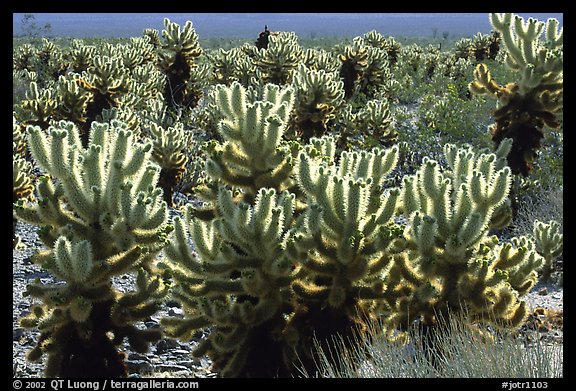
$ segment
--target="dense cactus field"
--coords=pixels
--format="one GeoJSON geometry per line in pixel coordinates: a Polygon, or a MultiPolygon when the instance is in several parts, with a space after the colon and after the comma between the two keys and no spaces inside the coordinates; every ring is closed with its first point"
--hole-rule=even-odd
{"type": "Polygon", "coordinates": [[[19,223],[35,227],[40,242],[29,260],[51,277],[49,281],[30,281],[24,293],[33,302],[17,320],[18,327],[37,332],[26,359],[42,363],[45,377],[127,377],[129,354],[144,354],[160,340],[197,341],[189,357],[210,359],[212,371],[222,377],[286,377],[313,372],[323,349],[338,336],[344,350],[354,348],[358,338],[405,346],[417,339],[428,339],[426,359],[435,368],[444,349],[436,336],[447,331],[447,319],[458,319],[489,343],[505,335],[514,339],[535,310],[523,299],[540,280],[561,286],[563,233],[563,32],[555,19],[540,21],[509,14],[489,14],[493,32],[460,38],[451,45],[405,43],[374,31],[329,45],[308,40],[305,46],[294,32],[265,30],[250,41],[226,48],[204,47],[190,20],[181,26],[165,18],[163,30],[145,29],[141,36],[123,40],[13,39],[13,245],[15,254],[25,247],[16,230],[19,223]],[[168,301],[179,307],[178,317],[163,314],[156,328],[143,327],[168,301]]]}

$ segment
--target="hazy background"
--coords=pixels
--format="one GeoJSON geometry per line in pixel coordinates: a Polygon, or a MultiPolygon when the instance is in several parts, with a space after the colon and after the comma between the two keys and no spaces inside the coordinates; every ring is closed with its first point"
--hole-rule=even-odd
{"type": "MultiPolygon", "coordinates": [[[[181,25],[190,20],[200,38],[256,38],[266,25],[273,31],[294,31],[300,37],[306,38],[327,37],[354,37],[375,29],[385,36],[431,37],[435,34],[440,37],[447,32],[450,37],[459,36],[471,36],[478,32],[486,34],[491,31],[488,13],[179,13],[52,13],[33,13],[37,26],[42,27],[48,22],[51,26],[51,36],[80,38],[89,37],[127,37],[140,36],[145,28],[152,28],[162,31],[164,17],[181,25]]],[[[563,25],[563,13],[519,13],[524,17],[534,17],[543,21],[551,17],[557,18],[563,25]]],[[[23,13],[13,13],[13,35],[20,35],[23,13]]]]}

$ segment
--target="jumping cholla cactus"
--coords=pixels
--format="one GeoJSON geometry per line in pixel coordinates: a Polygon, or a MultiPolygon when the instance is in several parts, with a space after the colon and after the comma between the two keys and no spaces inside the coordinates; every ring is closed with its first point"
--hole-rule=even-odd
{"type": "Polygon", "coordinates": [[[369,100],[366,104],[358,113],[358,129],[362,131],[367,135],[384,146],[388,147],[395,143],[398,137],[398,133],[392,127],[393,118],[389,110],[389,103],[385,100],[369,100]]]}
{"type": "Polygon", "coordinates": [[[383,149],[375,148],[368,152],[342,152],[338,163],[334,163],[336,147],[334,138],[326,136],[321,139],[312,139],[310,145],[300,152],[296,169],[297,184],[306,197],[307,208],[287,239],[286,250],[292,259],[300,264],[305,272],[291,284],[300,304],[289,324],[290,335],[298,336],[297,350],[304,366],[312,365],[315,359],[309,348],[315,338],[324,345],[337,334],[345,339],[353,333],[364,329],[366,318],[375,318],[375,300],[384,298],[383,277],[390,266],[397,250],[402,248],[397,242],[402,230],[391,222],[397,209],[400,193],[398,188],[384,189],[385,178],[394,168],[398,159],[398,148],[383,149]]]}
{"type": "MultiPolygon", "coordinates": [[[[13,156],[13,203],[15,203],[21,199],[27,201],[33,199],[33,190],[34,188],[30,176],[31,167],[30,163],[23,158],[20,154],[14,153],[13,156]]],[[[13,248],[15,249],[22,246],[21,245],[20,239],[16,234],[17,219],[13,216],[13,248]]]]}
{"type": "Polygon", "coordinates": [[[164,200],[170,207],[173,203],[173,194],[175,188],[185,174],[186,170],[186,165],[188,158],[185,152],[189,142],[189,135],[184,129],[184,125],[179,122],[170,127],[166,128],[151,122],[146,126],[147,132],[153,144],[152,158],[161,168],[160,176],[158,185],[163,189],[164,196],[164,200]]]}
{"type": "Polygon", "coordinates": [[[302,59],[303,51],[298,42],[298,38],[294,32],[281,32],[270,36],[267,48],[256,51],[253,62],[256,67],[257,77],[263,84],[270,83],[278,85],[286,85],[291,83],[293,75],[302,59]]]}
{"type": "Polygon", "coordinates": [[[30,82],[30,90],[26,92],[26,99],[21,102],[22,107],[30,112],[32,119],[26,121],[24,125],[34,125],[39,126],[43,129],[47,129],[52,118],[56,110],[58,104],[56,99],[50,89],[45,89],[40,92],[40,91],[36,82],[30,82]]]}
{"type": "Polygon", "coordinates": [[[253,83],[251,81],[255,72],[255,67],[252,63],[252,59],[240,48],[233,48],[227,51],[221,48],[215,54],[210,56],[213,67],[213,77],[215,82],[220,84],[231,85],[232,81],[237,81],[246,87],[253,83]]]}
{"type": "Polygon", "coordinates": [[[497,107],[493,114],[496,123],[489,128],[495,146],[499,145],[504,138],[512,138],[514,142],[508,161],[513,173],[528,176],[532,165],[537,156],[536,152],[544,135],[543,130],[544,126],[554,129],[559,129],[561,124],[556,115],[563,111],[563,30],[556,19],[548,19],[546,23],[531,18],[527,21],[517,15],[492,13],[489,18],[495,30],[501,34],[506,50],[506,64],[510,69],[520,72],[520,81],[502,86],[493,79],[486,65],[480,63],[476,68],[474,74],[475,79],[468,87],[475,94],[492,96],[497,99],[497,107]],[[544,32],[545,41],[539,39],[544,32]]]}
{"type": "Polygon", "coordinates": [[[362,78],[364,72],[368,65],[368,48],[357,41],[355,41],[352,46],[346,46],[343,51],[339,56],[341,63],[340,73],[339,74],[344,83],[345,99],[348,100],[357,92],[358,84],[362,78]]]}
{"type": "Polygon", "coordinates": [[[293,310],[289,304],[291,295],[290,284],[298,271],[287,257],[281,241],[291,223],[294,204],[294,195],[287,192],[278,193],[273,189],[260,189],[252,206],[244,202],[235,203],[231,191],[221,187],[218,194],[220,217],[206,223],[192,218],[192,209],[188,207],[185,220],[175,219],[175,240],[165,249],[166,257],[175,264],[170,268],[179,285],[172,293],[183,303],[186,314],[184,318],[164,318],[162,322],[168,334],[183,340],[189,339],[197,329],[211,327],[210,335],[197,346],[193,353],[196,358],[208,354],[221,375],[225,377],[243,376],[270,377],[278,374],[285,353],[282,335],[287,322],[286,318],[293,310]],[[197,244],[198,258],[186,244],[189,237],[197,244]]]}
{"type": "Polygon", "coordinates": [[[75,73],[79,74],[87,70],[92,65],[94,57],[96,50],[95,46],[85,45],[82,40],[74,39],[71,44],[70,59],[70,65],[75,73]]]}
{"type": "Polygon", "coordinates": [[[309,48],[304,51],[302,62],[307,67],[312,70],[318,71],[323,70],[328,73],[334,73],[339,71],[340,65],[338,58],[331,52],[321,49],[317,49],[309,48]]]}
{"type": "MultiPolygon", "coordinates": [[[[292,87],[281,87],[271,84],[265,85],[262,98],[251,103],[247,96],[247,91],[239,82],[233,82],[231,86],[217,85],[212,94],[212,100],[223,116],[217,127],[225,141],[221,144],[216,142],[210,144],[208,150],[210,156],[206,163],[206,170],[209,175],[225,184],[242,190],[241,197],[251,205],[260,188],[273,188],[279,193],[291,186],[289,175],[292,169],[292,155],[287,145],[281,144],[282,136],[294,103],[294,91],[292,87]]],[[[206,200],[215,200],[215,194],[206,200]]]]}
{"type": "Polygon", "coordinates": [[[505,202],[513,178],[509,167],[497,168],[497,156],[490,153],[475,154],[471,148],[460,148],[448,143],[444,149],[449,168],[442,173],[439,163],[428,158],[424,158],[423,164],[415,175],[405,177],[401,201],[403,213],[409,220],[404,232],[407,248],[401,257],[397,257],[387,279],[388,324],[406,328],[414,319],[421,319],[425,327],[436,327],[437,318],[464,311],[472,320],[492,321],[510,328],[518,328],[528,315],[526,303],[518,299],[536,283],[537,277],[536,270],[542,263],[542,258],[534,249],[531,239],[514,239],[512,243],[500,244],[497,236],[487,236],[494,211],[505,202]]]}
{"type": "Polygon", "coordinates": [[[397,61],[399,52],[401,48],[399,43],[395,41],[394,37],[390,37],[386,38],[379,33],[375,30],[373,30],[368,32],[360,37],[358,37],[364,45],[370,46],[378,49],[382,49],[386,52],[388,65],[394,65],[397,61]]]}
{"type": "Polygon", "coordinates": [[[186,313],[183,319],[163,318],[167,334],[183,339],[190,338],[196,330],[212,326],[210,334],[194,351],[195,356],[209,355],[223,376],[275,376],[278,370],[285,370],[284,357],[288,352],[282,336],[289,315],[293,310],[290,303],[292,278],[298,271],[286,256],[286,252],[281,243],[292,222],[296,204],[294,195],[285,191],[292,168],[290,148],[280,144],[294,100],[292,88],[266,84],[261,99],[251,102],[245,88],[236,81],[230,86],[218,85],[210,95],[223,115],[218,128],[224,141],[222,145],[212,142],[205,170],[213,182],[214,193],[211,199],[212,214],[202,213],[188,205],[185,220],[176,219],[173,239],[165,251],[168,260],[166,264],[177,283],[172,293],[183,302],[186,313]],[[193,240],[198,250],[198,259],[188,246],[188,239],[193,240]]]}
{"type": "Polygon", "coordinates": [[[61,121],[44,132],[38,127],[29,127],[28,140],[34,159],[50,176],[41,177],[37,183],[38,202],[30,206],[22,202],[14,203],[14,216],[26,222],[40,226],[39,237],[47,248],[33,256],[33,261],[51,273],[59,282],[47,284],[38,280],[28,285],[26,294],[41,300],[42,304],[33,306],[30,314],[19,321],[24,328],[37,328],[41,333],[37,344],[28,354],[28,360],[38,361],[45,352],[48,356],[45,371],[47,377],[125,377],[124,355],[115,348],[127,338],[132,350],[145,353],[150,343],[162,337],[159,329],[142,330],[134,324],[156,313],[164,289],[162,280],[155,275],[151,262],[164,245],[171,226],[167,225],[167,206],[161,199],[163,191],[155,187],[160,169],[150,161],[152,145],[135,143],[132,135],[122,123],[113,121],[111,125],[93,122],[87,148],[82,147],[78,128],[71,122],[61,121]],[[124,293],[113,288],[112,277],[137,272],[137,290],[124,293]]]}
{"type": "Polygon", "coordinates": [[[299,64],[298,71],[294,78],[293,84],[295,91],[295,109],[292,127],[295,134],[301,137],[302,141],[307,142],[313,137],[319,137],[327,133],[328,129],[327,126],[329,121],[335,118],[337,110],[344,104],[344,95],[343,82],[338,79],[337,73],[328,73],[323,70],[316,71],[308,69],[304,64],[299,64]]]}
{"type": "Polygon", "coordinates": [[[536,251],[541,255],[542,255],[545,261],[542,269],[541,278],[544,282],[549,280],[554,269],[553,261],[558,257],[562,255],[563,249],[563,235],[560,230],[560,224],[555,221],[551,221],[548,223],[541,222],[537,220],[534,223],[533,235],[535,239],[536,247],[536,251]]]}
{"type": "Polygon", "coordinates": [[[96,55],[88,72],[83,73],[80,77],[75,78],[76,83],[90,94],[87,101],[85,114],[86,120],[82,125],[82,133],[81,138],[83,147],[87,147],[91,123],[97,119],[104,109],[109,109],[120,106],[120,97],[128,91],[130,80],[124,74],[121,58],[96,55]]]}
{"type": "Polygon", "coordinates": [[[375,100],[369,101],[356,112],[352,106],[348,105],[341,111],[338,123],[339,125],[339,133],[338,147],[342,150],[346,150],[352,148],[383,146],[388,147],[393,145],[397,140],[398,134],[393,128],[393,119],[389,109],[389,105],[387,100],[375,100]]]}
{"type": "Polygon", "coordinates": [[[70,121],[76,124],[81,129],[85,129],[87,120],[86,115],[86,108],[91,95],[89,92],[81,88],[80,87],[75,78],[60,76],[57,82],[56,87],[58,101],[58,105],[56,112],[58,119],[70,121]]]}
{"type": "Polygon", "coordinates": [[[166,102],[172,107],[177,107],[181,105],[193,107],[196,105],[200,97],[193,92],[188,90],[187,83],[190,80],[192,68],[196,67],[195,60],[204,52],[199,44],[198,37],[191,21],[187,21],[182,30],[178,24],[171,22],[168,18],[164,18],[164,24],[165,28],[162,32],[162,50],[159,54],[160,62],[160,67],[166,76],[167,80],[163,94],[166,102]]]}

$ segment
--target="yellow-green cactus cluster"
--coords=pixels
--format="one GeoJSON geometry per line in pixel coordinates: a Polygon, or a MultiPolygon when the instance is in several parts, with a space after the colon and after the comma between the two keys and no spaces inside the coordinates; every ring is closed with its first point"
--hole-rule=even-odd
{"type": "Polygon", "coordinates": [[[536,220],[534,223],[533,234],[536,246],[536,251],[541,255],[542,255],[545,261],[542,267],[541,274],[542,280],[547,281],[549,280],[554,270],[554,260],[563,254],[563,234],[561,233],[560,224],[556,221],[552,221],[546,223],[536,220]]]}
{"type": "Polygon", "coordinates": [[[158,185],[163,189],[165,202],[171,206],[173,202],[173,195],[175,187],[182,179],[186,171],[186,164],[188,160],[186,151],[189,141],[189,135],[184,129],[184,125],[179,122],[172,126],[165,128],[154,123],[149,123],[146,128],[153,145],[152,158],[161,168],[160,176],[158,185]]]}
{"type": "Polygon", "coordinates": [[[285,85],[290,84],[299,64],[302,60],[303,55],[303,51],[298,42],[298,38],[296,34],[292,32],[278,32],[280,33],[270,35],[267,48],[260,49],[255,52],[255,56],[253,60],[256,67],[256,77],[265,84],[270,83],[278,85],[285,85]]]}
{"type": "Polygon", "coordinates": [[[91,95],[89,92],[80,87],[80,83],[76,82],[77,76],[68,77],[60,76],[56,85],[57,96],[59,100],[58,106],[56,111],[58,119],[64,119],[73,122],[83,130],[86,126],[86,109],[91,95]]]}
{"type": "Polygon", "coordinates": [[[469,148],[459,148],[448,143],[444,148],[449,167],[443,173],[438,162],[425,157],[422,166],[414,176],[405,177],[401,201],[403,212],[409,220],[404,232],[407,249],[400,257],[396,258],[388,279],[387,292],[390,296],[387,300],[389,315],[387,322],[406,328],[413,320],[421,318],[425,325],[435,325],[439,316],[447,316],[451,312],[465,311],[471,319],[490,320],[512,328],[519,327],[527,316],[526,303],[517,298],[526,293],[536,281],[535,271],[541,264],[542,258],[534,249],[530,239],[500,245],[497,237],[488,235],[491,220],[495,210],[505,202],[513,178],[509,167],[497,168],[497,158],[495,154],[483,153],[478,156],[469,148]]]}
{"type": "Polygon", "coordinates": [[[33,119],[26,121],[26,125],[36,125],[41,127],[44,129],[48,128],[50,120],[57,108],[57,102],[50,89],[45,89],[40,91],[36,82],[30,82],[30,90],[26,92],[26,99],[21,104],[24,109],[29,111],[33,119]]]}
{"type": "Polygon", "coordinates": [[[200,98],[197,91],[191,91],[187,84],[191,77],[192,71],[197,65],[195,60],[204,52],[200,46],[196,32],[191,21],[187,21],[182,29],[177,23],[173,23],[168,18],[164,18],[164,24],[165,28],[162,32],[162,37],[161,46],[162,50],[159,54],[159,65],[167,79],[165,88],[163,92],[164,98],[171,107],[177,107],[181,105],[188,107],[194,107],[200,98]]]}
{"type": "Polygon", "coordinates": [[[246,90],[239,82],[235,82],[229,87],[218,85],[213,92],[213,100],[224,118],[219,123],[219,130],[225,143],[213,145],[210,156],[206,163],[206,170],[209,175],[230,186],[242,189],[244,200],[253,199],[260,188],[275,188],[279,193],[288,187],[292,164],[291,153],[287,146],[282,145],[282,137],[294,104],[294,90],[290,86],[282,88],[273,84],[265,84],[262,99],[252,102],[248,99],[246,90]]]}
{"type": "Polygon", "coordinates": [[[87,107],[87,114],[89,118],[95,118],[96,114],[100,113],[102,109],[114,107],[118,106],[118,95],[127,92],[128,82],[123,73],[123,63],[120,57],[111,57],[96,55],[93,60],[93,64],[87,77],[81,77],[77,79],[81,86],[92,94],[87,107]],[[91,115],[92,111],[95,114],[91,115]]]}
{"type": "Polygon", "coordinates": [[[329,73],[339,72],[340,67],[340,63],[337,57],[334,53],[321,49],[309,48],[304,51],[302,63],[308,67],[309,69],[318,71],[323,70],[329,73]]]}
{"type": "Polygon", "coordinates": [[[36,53],[35,49],[31,44],[25,43],[17,48],[13,56],[13,68],[18,71],[25,70],[34,71],[34,67],[33,60],[36,53]]]}
{"type": "Polygon", "coordinates": [[[159,32],[158,30],[150,28],[145,28],[143,31],[143,37],[148,40],[148,41],[155,49],[160,47],[161,46],[161,42],[159,32]]]}
{"type": "Polygon", "coordinates": [[[169,334],[186,339],[199,329],[214,326],[208,338],[197,347],[195,355],[209,354],[223,376],[286,376],[290,374],[296,351],[308,355],[313,335],[309,326],[324,323],[324,337],[351,330],[362,323],[363,300],[369,308],[373,299],[382,293],[383,286],[377,278],[391,259],[386,253],[400,231],[387,228],[395,209],[400,190],[382,190],[383,179],[394,167],[398,150],[375,150],[368,153],[342,153],[339,164],[335,164],[335,140],[329,137],[313,138],[298,156],[298,168],[294,172],[290,146],[280,144],[294,99],[292,88],[267,84],[260,99],[252,102],[243,86],[236,81],[229,87],[220,84],[212,95],[223,115],[219,128],[224,141],[222,145],[213,143],[206,170],[213,181],[212,215],[199,214],[197,209],[188,206],[186,221],[177,220],[172,243],[166,248],[167,267],[177,282],[175,294],[185,305],[186,313],[184,319],[168,319],[164,321],[169,334]],[[199,252],[196,258],[187,244],[191,239],[199,252]]]}
{"type": "Polygon", "coordinates": [[[479,64],[474,73],[475,80],[468,86],[474,94],[491,96],[497,99],[497,107],[493,114],[495,122],[489,129],[494,143],[497,147],[504,138],[511,138],[515,141],[508,157],[508,162],[514,173],[528,177],[544,136],[543,131],[545,125],[552,129],[558,129],[561,124],[557,115],[563,111],[563,31],[559,26],[558,20],[552,18],[544,22],[531,18],[526,21],[518,15],[493,13],[490,20],[495,30],[501,34],[506,51],[506,66],[519,73],[519,80],[509,83],[504,86],[494,80],[485,64],[479,64]],[[543,34],[545,39],[539,39],[543,34]]]}
{"type": "Polygon", "coordinates": [[[347,45],[339,56],[341,63],[340,73],[339,74],[344,83],[345,99],[349,99],[357,93],[358,84],[362,78],[364,71],[368,65],[368,48],[356,41],[351,45],[347,45]]]}
{"type": "Polygon", "coordinates": [[[72,49],[70,52],[70,65],[72,69],[75,73],[80,73],[87,70],[93,63],[94,56],[96,52],[96,47],[91,45],[85,45],[82,41],[78,39],[74,39],[71,45],[72,49]]]}
{"type": "MultiPolygon", "coordinates": [[[[21,199],[25,202],[33,200],[34,196],[33,197],[34,188],[30,174],[32,170],[32,166],[25,158],[25,134],[13,116],[13,202],[16,202],[21,199]]],[[[16,229],[17,219],[13,217],[13,248],[21,247],[20,239],[16,234],[16,229]]]]}
{"type": "Polygon", "coordinates": [[[213,65],[213,77],[215,82],[219,84],[231,85],[232,81],[237,81],[246,87],[257,84],[254,78],[256,68],[251,58],[240,48],[233,48],[229,50],[220,49],[210,57],[213,65]]]}
{"type": "Polygon", "coordinates": [[[351,105],[347,105],[341,112],[338,122],[340,127],[338,145],[340,149],[345,150],[362,146],[365,147],[384,146],[389,147],[396,143],[398,135],[393,126],[393,118],[389,108],[388,100],[373,99],[368,101],[365,106],[361,106],[356,112],[351,105]]]}
{"type": "Polygon", "coordinates": [[[401,49],[401,45],[392,37],[384,37],[382,34],[375,30],[372,30],[357,38],[364,44],[375,48],[382,49],[386,52],[387,56],[387,60],[389,65],[393,65],[397,62],[399,53],[401,49]]]}
{"type": "Polygon", "coordinates": [[[343,82],[339,80],[336,73],[329,73],[323,70],[316,71],[308,68],[302,63],[298,66],[298,71],[294,78],[293,84],[295,91],[295,105],[293,123],[293,133],[301,138],[305,143],[313,137],[319,137],[327,133],[329,121],[335,118],[338,110],[344,103],[344,95],[343,82]]]}
{"type": "Polygon", "coordinates": [[[156,313],[164,289],[161,279],[153,274],[152,260],[164,245],[168,231],[166,203],[161,200],[162,190],[155,187],[160,169],[150,161],[152,144],[135,144],[132,133],[122,123],[113,121],[111,125],[93,122],[87,149],[81,145],[79,129],[71,122],[62,121],[44,131],[37,127],[28,127],[28,141],[34,159],[50,177],[42,176],[37,183],[37,202],[31,205],[21,202],[14,203],[14,217],[40,227],[39,236],[47,248],[34,256],[32,260],[51,273],[58,280],[51,284],[36,281],[28,285],[27,294],[43,302],[32,308],[31,314],[21,319],[22,327],[36,328],[41,332],[37,345],[29,352],[28,359],[38,361],[44,353],[49,356],[44,370],[47,377],[73,377],[81,373],[90,377],[127,376],[122,354],[115,348],[126,338],[134,351],[145,352],[149,343],[160,339],[160,329],[141,330],[134,324],[156,313]],[[112,276],[138,272],[136,291],[123,293],[112,287],[112,276]]]}
{"type": "Polygon", "coordinates": [[[288,247],[290,254],[312,273],[312,279],[294,282],[295,293],[304,299],[323,303],[335,308],[349,306],[356,300],[377,298],[382,292],[377,279],[366,282],[363,278],[375,276],[388,264],[392,234],[386,227],[395,212],[400,193],[398,189],[389,189],[383,192],[381,187],[385,178],[394,168],[398,158],[398,148],[386,150],[376,149],[369,152],[342,152],[338,164],[327,165],[326,161],[334,161],[335,143],[332,138],[326,137],[311,143],[329,143],[321,148],[332,152],[327,157],[321,154],[315,159],[305,150],[300,152],[296,169],[298,185],[306,196],[307,207],[304,226],[289,238],[288,247]],[[318,284],[316,276],[324,278],[324,283],[318,284]]]}
{"type": "Polygon", "coordinates": [[[290,284],[297,273],[282,244],[283,237],[290,225],[294,206],[294,195],[287,192],[278,193],[273,189],[261,189],[256,196],[253,206],[243,202],[236,203],[230,190],[221,187],[218,194],[219,217],[209,222],[193,219],[190,205],[187,211],[185,220],[175,219],[175,240],[165,250],[166,255],[174,264],[170,270],[179,284],[173,294],[184,304],[185,318],[166,318],[161,321],[168,334],[183,340],[190,339],[198,328],[212,327],[210,335],[197,346],[193,353],[196,358],[208,354],[223,376],[274,376],[287,349],[279,341],[286,325],[286,318],[292,310],[287,306],[291,295],[290,284]],[[197,246],[198,256],[185,244],[190,237],[197,246]]]}

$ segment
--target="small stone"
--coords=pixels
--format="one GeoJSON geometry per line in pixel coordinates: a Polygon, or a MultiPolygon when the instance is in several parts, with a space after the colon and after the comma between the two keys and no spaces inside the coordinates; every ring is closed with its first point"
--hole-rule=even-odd
{"type": "Polygon", "coordinates": [[[168,310],[168,315],[171,316],[175,316],[182,317],[184,316],[184,312],[181,308],[173,307],[168,310]]]}
{"type": "Polygon", "coordinates": [[[154,367],[148,361],[142,360],[136,360],[134,361],[130,360],[126,360],[125,363],[129,373],[149,373],[153,371],[154,367]]]}
{"type": "Polygon", "coordinates": [[[192,360],[179,361],[179,364],[184,366],[188,368],[189,369],[196,369],[201,366],[201,360],[197,358],[193,358],[192,360]]]}
{"type": "Polygon", "coordinates": [[[161,372],[164,371],[170,372],[181,371],[186,371],[189,369],[188,368],[182,365],[172,364],[160,364],[156,366],[156,370],[161,372]]]}
{"type": "Polygon", "coordinates": [[[165,303],[167,307],[172,308],[176,307],[177,308],[181,308],[181,304],[178,301],[174,300],[167,300],[165,303]]]}
{"type": "Polygon", "coordinates": [[[151,329],[156,328],[160,328],[160,325],[158,321],[152,320],[150,320],[145,322],[144,323],[146,327],[146,328],[151,329]]]}
{"type": "Polygon", "coordinates": [[[551,296],[555,299],[562,299],[562,298],[561,294],[557,293],[555,294],[554,294],[551,296]]]}
{"type": "Polygon", "coordinates": [[[162,354],[168,351],[169,350],[175,349],[180,347],[179,343],[177,341],[170,339],[164,339],[159,341],[156,345],[156,353],[158,354],[162,354]]]}
{"type": "Polygon", "coordinates": [[[171,351],[171,354],[176,355],[187,355],[191,354],[191,352],[187,350],[181,349],[176,349],[171,351]]]}
{"type": "Polygon", "coordinates": [[[148,357],[142,354],[136,353],[130,353],[127,359],[133,361],[148,361],[149,363],[150,359],[148,357]]]}
{"type": "Polygon", "coordinates": [[[538,294],[543,296],[548,295],[548,290],[545,286],[544,288],[541,288],[538,292],[538,294]]]}
{"type": "Polygon", "coordinates": [[[24,329],[22,328],[16,328],[14,329],[13,330],[13,341],[19,341],[24,335],[24,329]]]}

